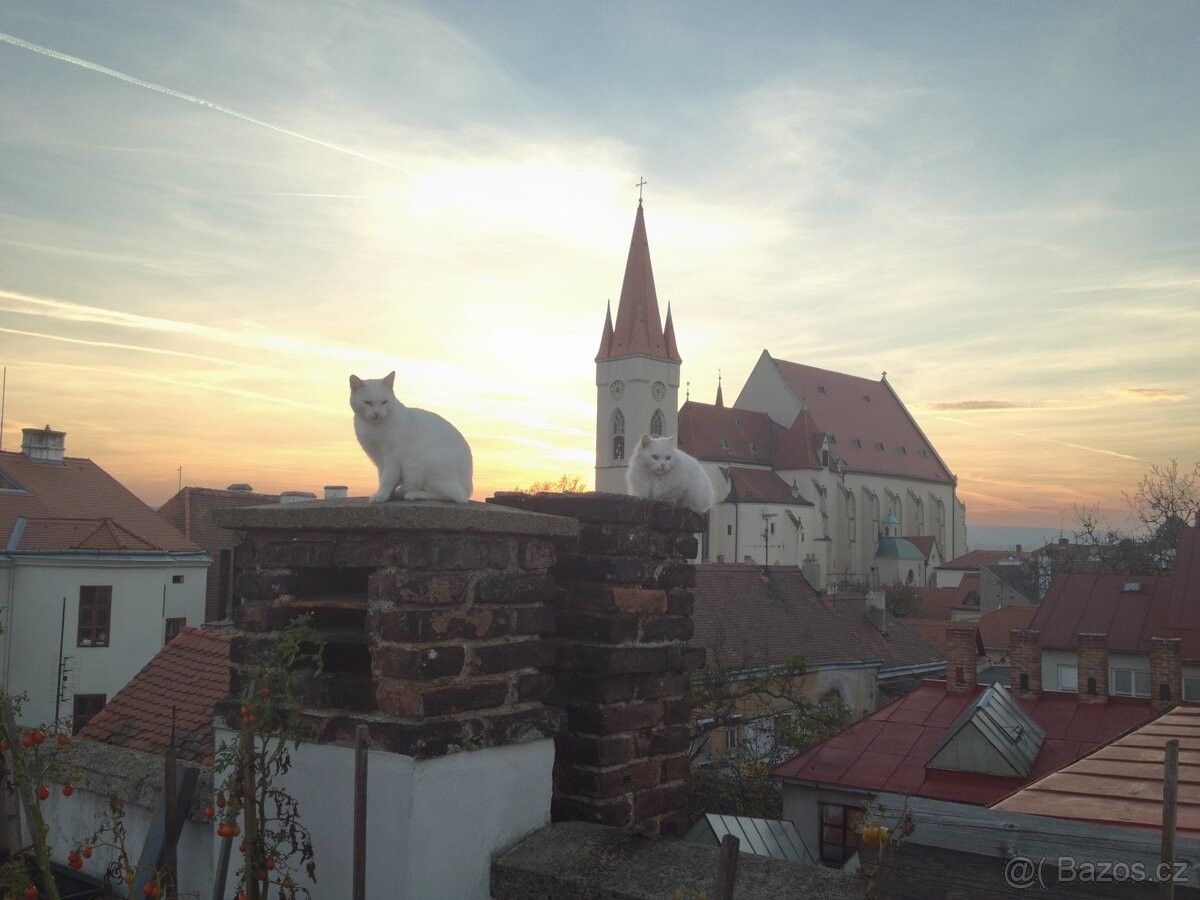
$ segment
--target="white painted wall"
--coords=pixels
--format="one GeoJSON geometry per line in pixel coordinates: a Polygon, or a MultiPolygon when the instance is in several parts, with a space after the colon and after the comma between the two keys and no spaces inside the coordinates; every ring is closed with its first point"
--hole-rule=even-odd
{"type": "MultiPolygon", "coordinates": [[[[1042,650],[1042,687],[1047,690],[1063,690],[1059,678],[1059,665],[1077,666],[1077,653],[1073,650],[1042,650]]],[[[1117,668],[1149,673],[1151,669],[1148,655],[1110,653],[1109,658],[1110,679],[1109,683],[1111,692],[1114,683],[1113,670],[1117,668]]],[[[1190,666],[1186,665],[1182,667],[1183,678],[1200,677],[1200,666],[1190,666]]],[[[1177,688],[1178,696],[1182,696],[1183,687],[1181,683],[1177,688]]]]}
{"type": "Polygon", "coordinates": [[[6,630],[2,677],[9,692],[29,694],[20,718],[27,723],[50,722],[54,717],[60,632],[63,636],[63,653],[68,659],[69,680],[59,715],[70,716],[74,693],[102,693],[111,699],[164,645],[165,619],[183,617],[189,626],[203,623],[208,556],[186,560],[165,558],[109,557],[76,558],[72,557],[16,557],[7,572],[0,572],[0,618],[6,630]],[[77,647],[77,635],[80,586],[107,585],[112,587],[109,647],[77,647]],[[62,620],[63,598],[67,600],[65,629],[62,620]],[[173,575],[183,575],[183,584],[173,584],[173,575]]]}
{"type": "Polygon", "coordinates": [[[860,792],[822,787],[784,783],[783,788],[783,818],[792,822],[812,855],[820,861],[820,817],[819,804],[825,802],[858,808],[871,795],[864,791],[860,792]]]}
{"type": "MultiPolygon", "coordinates": [[[[549,823],[554,753],[552,739],[451,754],[426,761],[379,750],[368,753],[367,896],[371,898],[481,898],[488,898],[491,860],[529,833],[549,823]]],[[[308,886],[315,900],[339,900],[350,895],[352,882],[353,796],[354,750],[348,747],[304,744],[292,753],[293,768],[280,782],[299,801],[301,819],[311,832],[317,868],[316,884],[298,876],[297,883],[308,886]]],[[[213,841],[210,865],[215,869],[219,841],[213,841]]],[[[237,739],[231,732],[220,730],[217,741],[237,739]]]]}

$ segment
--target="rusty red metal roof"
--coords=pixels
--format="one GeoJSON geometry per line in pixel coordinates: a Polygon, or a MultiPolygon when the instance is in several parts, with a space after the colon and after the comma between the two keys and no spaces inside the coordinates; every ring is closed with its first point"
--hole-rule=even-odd
{"type": "Polygon", "coordinates": [[[1180,740],[1177,829],[1180,833],[1200,836],[1200,707],[1184,704],[993,804],[996,809],[1073,820],[1095,822],[1161,830],[1165,744],[1170,739],[1180,740]]]}
{"type": "Polygon", "coordinates": [[[833,453],[849,471],[896,475],[948,484],[954,482],[954,477],[885,378],[877,381],[772,358],[767,354],[796,398],[806,405],[818,429],[836,438],[833,453]]]}
{"type": "Polygon", "coordinates": [[[62,462],[35,461],[19,452],[0,452],[0,472],[18,488],[0,491],[0,546],[15,552],[44,552],[89,550],[137,552],[164,551],[196,553],[201,549],[90,459],[66,457],[62,462]]]}
{"type": "MultiPolygon", "coordinates": [[[[1063,574],[1054,578],[1029,627],[1040,631],[1040,642],[1044,649],[1075,649],[1080,632],[1108,634],[1109,653],[1149,653],[1151,637],[1184,637],[1168,625],[1171,577],[1104,574],[1063,574]]],[[[1188,661],[1200,658],[1200,647],[1183,641],[1180,654],[1188,661]]],[[[1192,617],[1200,620],[1200,610],[1194,610],[1192,617]]]]}
{"type": "Polygon", "coordinates": [[[675,343],[673,325],[668,335],[664,330],[660,314],[652,269],[642,206],[639,202],[611,341],[607,341],[607,324],[597,361],[636,355],[642,355],[677,362],[681,361],[675,343]]]}
{"type": "Polygon", "coordinates": [[[791,505],[808,506],[814,505],[802,497],[793,494],[792,487],[773,471],[765,469],[753,469],[741,467],[730,467],[730,492],[725,502],[778,503],[791,505]]]}
{"type": "Polygon", "coordinates": [[[1047,733],[1027,780],[927,768],[927,761],[941,743],[949,727],[985,687],[979,685],[974,693],[947,693],[944,681],[924,681],[919,688],[812,748],[775,768],[772,774],[785,779],[868,790],[885,791],[986,806],[1010,794],[1014,790],[1072,762],[1146,721],[1152,714],[1147,700],[1111,697],[1103,704],[1080,703],[1077,694],[1043,691],[1037,698],[1017,701],[1047,733]]]}
{"type": "Polygon", "coordinates": [[[980,617],[978,626],[983,646],[989,649],[1009,648],[1011,630],[1015,628],[1029,629],[1038,609],[1033,606],[1012,605],[994,610],[980,617]]]}
{"type": "Polygon", "coordinates": [[[979,604],[980,576],[976,574],[964,575],[957,587],[917,587],[920,618],[935,620],[951,620],[953,610],[967,610],[978,612],[979,604]]]}
{"type": "Polygon", "coordinates": [[[229,633],[188,627],[161,649],[126,686],[116,693],[80,732],[80,737],[154,754],[164,753],[170,742],[173,708],[178,758],[198,763],[212,764],[214,753],[212,721],[216,704],[229,693],[229,633]]]}

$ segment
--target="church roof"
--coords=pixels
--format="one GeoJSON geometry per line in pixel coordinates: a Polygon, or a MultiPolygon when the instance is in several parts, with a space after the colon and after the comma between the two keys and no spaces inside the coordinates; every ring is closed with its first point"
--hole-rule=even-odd
{"type": "Polygon", "coordinates": [[[774,472],[766,469],[756,469],[737,467],[730,467],[730,492],[725,502],[781,503],[796,506],[813,506],[810,502],[793,493],[793,488],[774,472]]]}
{"type": "Polygon", "coordinates": [[[877,381],[772,358],[764,351],[798,401],[806,406],[817,428],[834,437],[833,453],[849,471],[901,476],[936,482],[953,483],[954,477],[885,378],[877,381]]]}
{"type": "Polygon", "coordinates": [[[777,469],[820,468],[820,449],[825,435],[817,430],[808,412],[802,410],[790,428],[785,429],[771,420],[767,413],[688,400],[680,409],[678,421],[679,446],[696,458],[711,461],[767,465],[777,469]]]}
{"type": "Polygon", "coordinates": [[[639,201],[616,318],[610,342],[603,338],[597,361],[637,355],[646,356],[677,362],[681,361],[675,342],[673,325],[668,314],[667,328],[665,332],[660,315],[653,275],[642,207],[639,201]]]}
{"type": "Polygon", "coordinates": [[[903,559],[924,559],[921,551],[908,541],[902,538],[885,536],[880,538],[876,553],[876,558],[903,559]]]}
{"type": "Polygon", "coordinates": [[[611,314],[611,301],[607,310],[600,346],[596,358],[596,362],[608,358],[611,351],[614,332],[611,314]]]}

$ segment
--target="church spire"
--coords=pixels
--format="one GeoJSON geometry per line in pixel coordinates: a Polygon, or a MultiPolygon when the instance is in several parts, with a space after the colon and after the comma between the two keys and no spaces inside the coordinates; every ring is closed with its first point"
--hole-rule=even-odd
{"type": "Polygon", "coordinates": [[[724,407],[720,370],[718,376],[718,386],[716,394],[715,405],[718,407],[724,407]]]}
{"type": "Polygon", "coordinates": [[[671,307],[669,302],[664,330],[664,343],[668,360],[681,363],[681,359],[676,344],[671,307]]]}
{"type": "Polygon", "coordinates": [[[604,346],[598,360],[631,356],[645,356],[679,362],[680,358],[674,344],[673,326],[668,318],[669,345],[660,317],[646,233],[643,208],[639,202],[634,226],[612,339],[605,353],[604,346]]]}
{"type": "Polygon", "coordinates": [[[613,328],[611,312],[611,302],[609,300],[600,345],[596,359],[597,362],[608,357],[611,351],[614,333],[613,328]]]}

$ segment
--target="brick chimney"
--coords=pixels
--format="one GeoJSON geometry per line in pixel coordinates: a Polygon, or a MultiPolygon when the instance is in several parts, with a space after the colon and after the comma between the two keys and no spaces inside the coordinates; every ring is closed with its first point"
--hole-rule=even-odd
{"type": "Polygon", "coordinates": [[[1178,704],[1181,699],[1182,674],[1181,663],[1181,642],[1179,638],[1169,638],[1153,637],[1151,641],[1150,659],[1151,673],[1151,704],[1156,711],[1163,712],[1178,704]]]}
{"type": "Polygon", "coordinates": [[[954,623],[947,628],[947,691],[953,693],[974,693],[977,683],[977,643],[976,639],[977,627],[976,623],[954,623]]]}
{"type": "Polygon", "coordinates": [[[1107,638],[1106,634],[1092,633],[1079,633],[1078,638],[1077,667],[1078,690],[1080,702],[1089,703],[1103,703],[1107,701],[1109,690],[1109,668],[1107,638]]]}
{"type": "Polygon", "coordinates": [[[59,463],[63,462],[65,453],[65,432],[54,431],[47,424],[44,429],[28,428],[22,429],[22,453],[32,460],[59,463]]]}
{"type": "Polygon", "coordinates": [[[1027,698],[1036,697],[1042,691],[1042,663],[1039,631],[1027,629],[1011,629],[1010,634],[1009,653],[1010,675],[1010,689],[1017,696],[1027,698]]]}

